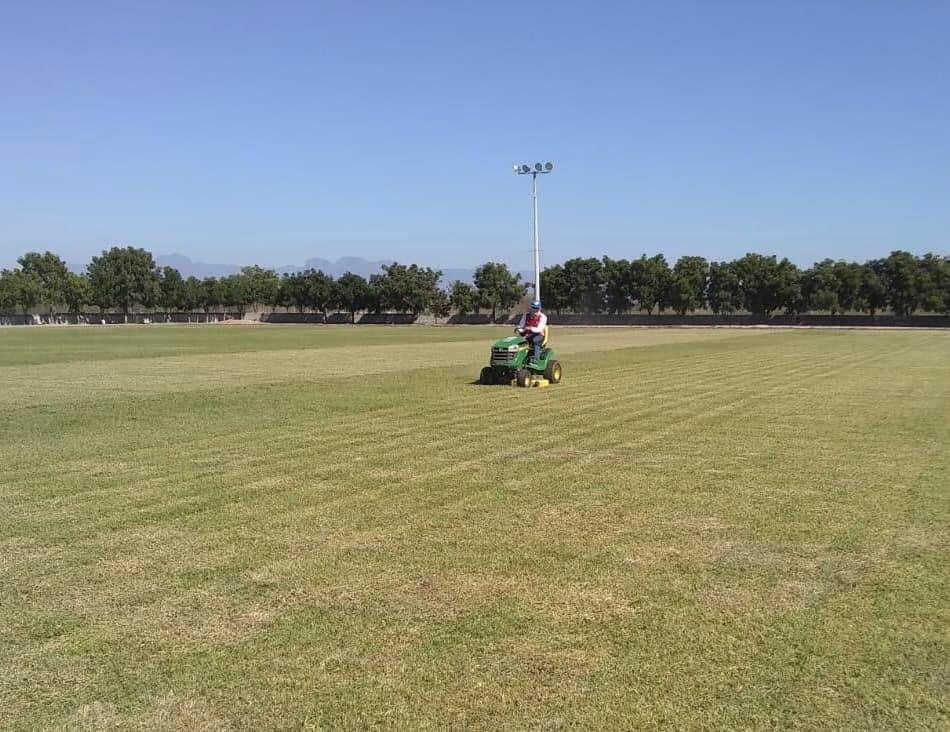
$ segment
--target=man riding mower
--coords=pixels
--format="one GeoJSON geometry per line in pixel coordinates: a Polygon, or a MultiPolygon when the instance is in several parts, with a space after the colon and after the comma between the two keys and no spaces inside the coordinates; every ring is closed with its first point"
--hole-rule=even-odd
{"type": "Polygon", "coordinates": [[[531,305],[531,311],[522,316],[515,331],[517,335],[498,340],[492,345],[490,365],[483,368],[479,380],[481,384],[510,384],[515,383],[519,386],[545,386],[560,382],[562,373],[561,364],[556,360],[554,351],[547,347],[548,337],[547,317],[541,310],[541,303],[536,300],[531,305]]]}

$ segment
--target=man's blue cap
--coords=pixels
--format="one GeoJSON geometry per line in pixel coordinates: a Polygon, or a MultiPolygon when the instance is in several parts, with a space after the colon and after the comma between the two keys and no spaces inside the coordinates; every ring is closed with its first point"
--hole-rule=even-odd
{"type": "Polygon", "coordinates": [[[542,305],[540,300],[533,300],[530,307],[533,309],[541,309],[542,305]]]}

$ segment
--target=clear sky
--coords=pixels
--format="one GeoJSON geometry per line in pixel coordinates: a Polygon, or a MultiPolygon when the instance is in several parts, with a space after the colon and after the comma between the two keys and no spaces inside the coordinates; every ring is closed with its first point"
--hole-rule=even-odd
{"type": "Polygon", "coordinates": [[[751,250],[788,256],[803,266],[826,256],[863,260],[895,249],[950,252],[950,1],[775,2],[239,2],[39,2],[6,3],[0,26],[0,262],[9,264],[24,250],[50,248],[75,262],[119,243],[206,261],[278,265],[347,255],[464,267],[492,259],[530,268],[530,185],[510,172],[512,162],[551,159],[558,167],[541,181],[542,246],[547,264],[573,256],[701,255],[724,260],[751,250]]]}

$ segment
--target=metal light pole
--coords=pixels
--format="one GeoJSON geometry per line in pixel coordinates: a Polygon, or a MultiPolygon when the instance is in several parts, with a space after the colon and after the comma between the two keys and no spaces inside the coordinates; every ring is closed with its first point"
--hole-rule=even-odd
{"type": "Polygon", "coordinates": [[[541,297],[540,278],[541,271],[540,264],[539,230],[537,182],[538,175],[550,173],[553,169],[553,163],[549,162],[544,163],[536,162],[533,167],[526,164],[515,164],[512,169],[519,175],[532,175],[533,230],[534,262],[535,273],[534,292],[534,298],[540,301],[541,297]]]}

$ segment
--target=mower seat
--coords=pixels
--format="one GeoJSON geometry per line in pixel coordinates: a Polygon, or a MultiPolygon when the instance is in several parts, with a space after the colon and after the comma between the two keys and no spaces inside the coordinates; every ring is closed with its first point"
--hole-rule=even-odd
{"type": "Polygon", "coordinates": [[[541,346],[543,348],[547,346],[549,338],[549,330],[548,326],[545,326],[542,339],[541,346]]]}

